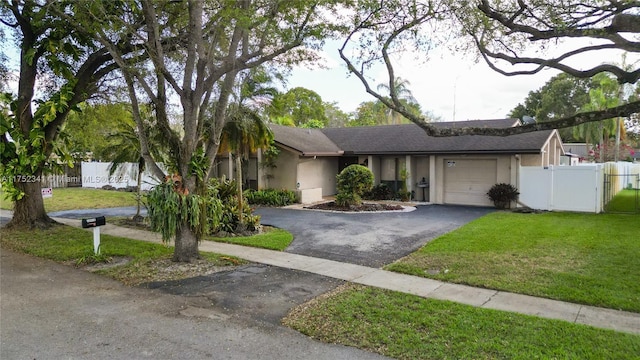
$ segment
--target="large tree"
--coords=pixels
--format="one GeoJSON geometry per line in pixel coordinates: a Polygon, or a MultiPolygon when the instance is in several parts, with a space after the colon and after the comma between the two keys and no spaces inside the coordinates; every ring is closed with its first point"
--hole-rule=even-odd
{"type": "Polygon", "coordinates": [[[273,100],[269,109],[269,115],[273,117],[287,117],[293,120],[295,125],[299,126],[312,120],[316,120],[325,125],[329,122],[325,112],[325,106],[321,96],[312,90],[300,87],[296,87],[278,95],[274,96],[273,100]]]}
{"type": "MultiPolygon", "coordinates": [[[[589,101],[589,91],[592,87],[593,82],[588,79],[580,79],[564,73],[562,73],[553,77],[548,81],[539,89],[530,91],[524,101],[511,110],[508,116],[512,118],[522,119],[526,116],[534,117],[537,122],[547,122],[559,118],[570,116],[580,112],[589,101]]],[[[565,141],[569,141],[573,140],[573,130],[570,128],[560,130],[561,137],[565,141]]]]}
{"type": "Polygon", "coordinates": [[[83,160],[88,158],[99,161],[111,161],[114,159],[110,155],[106,153],[108,148],[114,149],[113,141],[113,137],[118,135],[116,133],[123,129],[128,130],[128,126],[134,122],[127,104],[120,103],[94,104],[85,103],[78,106],[80,111],[71,113],[65,123],[60,134],[61,137],[65,137],[68,142],[68,149],[75,161],[83,160]]]}
{"type": "MultiPolygon", "coordinates": [[[[83,27],[98,34],[98,38],[108,49],[118,64],[129,89],[134,117],[140,127],[139,103],[142,99],[150,101],[153,105],[159,129],[169,148],[177,175],[182,179],[180,194],[200,195],[212,174],[224,126],[228,119],[228,106],[239,72],[269,63],[293,64],[310,56],[310,50],[319,46],[324,38],[330,35],[335,18],[328,18],[336,11],[334,1],[272,1],[266,2],[245,0],[203,1],[161,1],[141,0],[137,2],[124,2],[129,5],[125,14],[109,13],[110,1],[92,1],[81,19],[83,27]],[[141,66],[132,66],[113,41],[125,37],[145,51],[151,61],[141,66]],[[175,98],[181,110],[180,119],[169,119],[170,98],[175,98]],[[180,121],[181,135],[170,127],[170,121],[180,121]]],[[[184,219],[175,232],[174,261],[190,261],[198,257],[199,232],[188,219],[193,214],[185,214],[184,219]]],[[[149,167],[160,176],[164,175],[155,163],[143,132],[140,136],[142,153],[149,167]]]]}
{"type": "Polygon", "coordinates": [[[584,69],[572,66],[574,57],[587,55],[596,56],[604,51],[615,50],[640,53],[638,38],[640,31],[640,3],[635,1],[569,1],[551,0],[531,2],[519,1],[478,0],[469,2],[400,0],[376,1],[361,1],[355,14],[351,31],[339,51],[349,70],[359,78],[368,93],[417,124],[431,136],[444,136],[469,134],[502,136],[545,129],[563,128],[616,117],[624,117],[640,111],[640,100],[636,99],[604,110],[588,111],[565,117],[559,117],[547,122],[533,123],[505,129],[473,128],[439,129],[431,125],[421,117],[411,114],[402,103],[400,95],[391,88],[390,96],[384,96],[371,87],[368,73],[373,63],[383,63],[391,80],[396,78],[394,66],[397,52],[410,50],[422,55],[430,48],[450,42],[450,35],[467,36],[480,56],[492,69],[506,76],[534,74],[546,68],[554,68],[578,78],[589,78],[603,72],[610,72],[620,83],[635,83],[640,77],[640,68],[625,69],[611,62],[584,69]],[[578,45],[560,54],[545,52],[545,48],[556,49],[559,42],[578,45]],[[597,45],[583,45],[591,41],[597,45]],[[514,66],[526,66],[522,70],[514,66]]]}
{"type": "Polygon", "coordinates": [[[2,99],[2,115],[0,119],[0,152],[2,159],[0,166],[4,191],[10,194],[15,203],[13,217],[8,227],[45,227],[52,223],[45,211],[41,194],[40,178],[57,163],[50,158],[55,152],[59,159],[70,160],[58,141],[58,134],[70,112],[97,90],[98,83],[116,68],[111,55],[88,37],[80,33],[66,20],[55,14],[69,4],[63,1],[23,1],[13,0],[0,2],[0,21],[4,27],[13,31],[13,36],[20,53],[20,63],[17,94],[13,96],[6,95],[2,99]],[[35,88],[39,82],[40,88],[35,88]]]}

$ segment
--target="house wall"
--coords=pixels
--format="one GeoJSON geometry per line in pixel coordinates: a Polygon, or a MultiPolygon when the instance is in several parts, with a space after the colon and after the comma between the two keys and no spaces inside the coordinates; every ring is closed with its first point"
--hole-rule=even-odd
{"type": "Polygon", "coordinates": [[[521,155],[521,165],[524,166],[540,166],[540,167],[544,166],[543,159],[541,155],[542,154],[525,154],[521,155]]]}
{"type": "Polygon", "coordinates": [[[562,148],[557,146],[552,146],[549,144],[543,148],[544,153],[540,154],[525,154],[521,155],[521,166],[537,166],[544,167],[561,165],[562,148]]]}
{"type": "Polygon", "coordinates": [[[374,176],[374,185],[378,185],[380,184],[381,164],[381,160],[378,156],[368,156],[368,167],[372,172],[374,176]]]}
{"type": "Polygon", "coordinates": [[[296,190],[298,155],[284,149],[281,150],[276,160],[276,168],[269,172],[274,176],[269,179],[267,183],[269,188],[296,190]]]}
{"type": "Polygon", "coordinates": [[[338,172],[338,159],[335,157],[319,157],[317,158],[301,158],[298,163],[297,170],[298,177],[297,181],[300,185],[300,190],[318,188],[322,188],[322,196],[336,195],[336,176],[338,172]]]}
{"type": "Polygon", "coordinates": [[[247,179],[243,180],[248,181],[250,189],[258,189],[259,187],[259,180],[258,163],[258,158],[253,156],[248,159],[247,179]]]}
{"type": "Polygon", "coordinates": [[[219,178],[233,179],[232,163],[229,156],[225,155],[219,155],[216,160],[216,171],[214,175],[219,178]]]}
{"type": "Polygon", "coordinates": [[[422,181],[423,176],[428,183],[429,179],[429,156],[414,156],[412,159],[412,168],[410,171],[410,179],[412,187],[411,189],[415,191],[415,195],[414,199],[418,201],[429,201],[429,188],[424,188],[424,197],[423,194],[423,189],[418,187],[417,188],[417,183],[422,181]]]}
{"type": "Polygon", "coordinates": [[[380,181],[396,181],[396,162],[395,157],[380,157],[380,181]]]}
{"type": "MultiPolygon", "coordinates": [[[[507,183],[516,185],[517,180],[515,171],[512,170],[514,155],[496,155],[458,156],[450,156],[432,156],[433,162],[431,165],[430,180],[430,194],[432,203],[441,204],[445,204],[445,170],[446,164],[450,162],[474,160],[492,160],[496,162],[495,174],[483,174],[488,178],[495,179],[495,183],[507,183]]],[[[488,182],[484,184],[478,184],[474,189],[470,189],[477,194],[474,205],[492,206],[490,200],[481,195],[487,192],[492,185],[488,182]]],[[[474,168],[473,171],[483,171],[483,168],[474,168]]],[[[487,171],[493,171],[488,168],[487,171]]]]}

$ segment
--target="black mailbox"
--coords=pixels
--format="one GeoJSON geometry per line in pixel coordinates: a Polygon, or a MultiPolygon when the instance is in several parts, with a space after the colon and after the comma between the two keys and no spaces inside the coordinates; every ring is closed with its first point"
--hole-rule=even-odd
{"type": "Polygon", "coordinates": [[[106,224],[106,220],[104,216],[100,216],[98,217],[87,219],[82,219],[82,228],[89,228],[93,227],[102,226],[106,224]]]}

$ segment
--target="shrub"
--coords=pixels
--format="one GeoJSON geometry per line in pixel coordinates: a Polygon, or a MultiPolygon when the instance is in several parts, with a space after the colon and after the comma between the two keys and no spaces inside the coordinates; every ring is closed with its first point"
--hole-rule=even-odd
{"type": "Polygon", "coordinates": [[[286,206],[292,204],[296,202],[296,196],[295,192],[288,190],[284,189],[280,190],[274,189],[254,190],[250,189],[250,190],[245,191],[244,195],[250,204],[256,205],[273,206],[286,206]]]}
{"type": "Polygon", "coordinates": [[[361,196],[372,188],[373,184],[373,173],[365,166],[355,164],[347,167],[337,175],[337,187],[338,193],[336,196],[336,204],[340,206],[345,206],[360,205],[361,201],[361,196]]]}
{"type": "Polygon", "coordinates": [[[208,186],[207,197],[210,201],[219,201],[221,208],[217,216],[212,216],[208,217],[209,223],[210,234],[220,234],[221,232],[230,233],[244,232],[244,230],[251,231],[255,231],[259,229],[260,225],[260,216],[253,214],[253,209],[249,206],[243,206],[243,217],[246,228],[242,229],[239,228],[240,220],[238,214],[237,184],[235,180],[223,180],[213,179],[208,186]]]}
{"type": "Polygon", "coordinates": [[[518,198],[519,193],[517,190],[517,188],[510,184],[503,183],[499,183],[492,186],[490,190],[487,192],[487,196],[493,201],[496,208],[503,209],[510,207],[511,202],[516,201],[518,198]]]}
{"type": "Polygon", "coordinates": [[[386,183],[381,183],[381,184],[374,186],[368,191],[363,194],[362,198],[369,200],[392,200],[394,196],[393,192],[386,183]]]}

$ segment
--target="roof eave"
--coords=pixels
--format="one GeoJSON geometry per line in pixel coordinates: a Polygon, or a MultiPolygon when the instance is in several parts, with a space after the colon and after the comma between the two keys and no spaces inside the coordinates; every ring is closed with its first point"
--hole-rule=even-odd
{"type": "Polygon", "coordinates": [[[325,157],[340,156],[344,155],[344,151],[337,151],[335,152],[301,152],[299,153],[303,156],[320,156],[325,157]]]}

